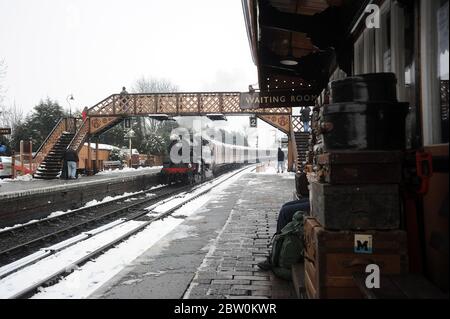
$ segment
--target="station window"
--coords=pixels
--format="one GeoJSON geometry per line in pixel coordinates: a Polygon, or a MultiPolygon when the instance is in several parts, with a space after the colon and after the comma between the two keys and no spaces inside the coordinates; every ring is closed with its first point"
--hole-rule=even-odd
{"type": "Polygon", "coordinates": [[[405,2],[385,0],[380,8],[380,29],[374,29],[364,28],[357,38],[354,44],[354,55],[353,74],[377,72],[392,72],[396,74],[397,80],[397,96],[399,101],[408,102],[410,107],[406,125],[407,148],[416,148],[422,144],[427,145],[447,143],[449,138],[448,127],[448,117],[449,45],[448,34],[449,0],[433,0],[417,2],[405,2]]]}
{"type": "Polygon", "coordinates": [[[391,72],[391,36],[390,5],[390,1],[386,1],[381,7],[380,18],[380,28],[376,30],[375,39],[376,47],[375,45],[376,53],[376,72],[391,72]]]}
{"type": "Polygon", "coordinates": [[[374,53],[375,43],[375,33],[374,29],[365,29],[358,39],[355,43],[354,50],[354,54],[355,58],[354,63],[354,74],[372,73],[375,72],[375,57],[374,53]]]}
{"type": "Polygon", "coordinates": [[[398,97],[400,101],[407,101],[405,89],[407,77],[409,84],[413,83],[411,70],[414,60],[414,13],[407,10],[406,6],[395,1],[385,0],[380,8],[380,28],[365,28],[354,45],[355,55],[354,74],[362,73],[383,72],[393,72],[396,74],[398,86],[398,97]]]}
{"type": "Polygon", "coordinates": [[[415,148],[421,143],[420,134],[418,130],[418,108],[416,76],[416,38],[417,32],[416,21],[416,17],[414,9],[414,2],[406,3],[401,3],[397,1],[385,0],[380,8],[380,27],[369,29],[365,27],[354,45],[354,74],[362,73],[383,72],[392,72],[396,74],[397,82],[397,96],[399,101],[410,103],[410,113],[408,114],[406,126],[406,142],[407,148],[415,148]]]}
{"type": "Polygon", "coordinates": [[[424,144],[429,145],[449,142],[448,128],[448,112],[449,102],[448,103],[449,62],[449,0],[432,0],[430,1],[421,1],[421,8],[422,15],[421,26],[421,60],[422,84],[423,116],[422,120],[424,135],[424,144]]]}
{"type": "Polygon", "coordinates": [[[437,65],[438,71],[439,101],[441,117],[441,142],[448,142],[449,140],[449,97],[449,0],[445,1],[441,1],[436,13],[437,19],[436,18],[437,35],[438,39],[437,44],[437,57],[438,61],[437,65]]]}
{"type": "Polygon", "coordinates": [[[354,75],[364,73],[364,64],[363,66],[364,60],[364,37],[360,36],[357,40],[354,45],[354,66],[353,71],[354,75]]]}

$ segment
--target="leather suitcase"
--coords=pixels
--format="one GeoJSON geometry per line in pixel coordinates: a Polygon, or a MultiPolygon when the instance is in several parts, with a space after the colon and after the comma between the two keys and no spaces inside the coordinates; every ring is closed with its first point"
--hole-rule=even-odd
{"type": "Polygon", "coordinates": [[[361,151],[376,150],[405,150],[405,133],[406,117],[409,107],[409,103],[397,102],[346,102],[326,105],[322,110],[320,126],[325,152],[345,150],[361,151]]]}
{"type": "Polygon", "coordinates": [[[305,267],[305,285],[308,298],[319,299],[363,298],[363,295],[353,278],[353,274],[365,274],[366,265],[373,264],[379,265],[380,275],[403,274],[408,272],[407,241],[406,232],[400,230],[388,231],[366,231],[362,232],[340,231],[329,231],[324,229],[315,218],[305,218],[305,267]]]}
{"type": "Polygon", "coordinates": [[[381,183],[388,184],[400,184],[402,177],[402,152],[394,151],[390,152],[378,151],[363,151],[361,152],[336,152],[320,154],[318,157],[319,172],[321,177],[321,181],[332,184],[377,184],[381,183]]]}
{"type": "Polygon", "coordinates": [[[311,189],[310,193],[311,215],[317,218],[320,223],[327,229],[342,230],[387,230],[398,229],[400,226],[400,202],[399,185],[395,184],[372,184],[334,185],[312,181],[310,185],[311,189]]]}
{"type": "Polygon", "coordinates": [[[378,101],[383,101],[396,102],[397,100],[396,87],[397,81],[394,73],[373,73],[371,74],[362,74],[334,81],[330,83],[330,103],[349,102],[357,101],[361,102],[378,101]]]}

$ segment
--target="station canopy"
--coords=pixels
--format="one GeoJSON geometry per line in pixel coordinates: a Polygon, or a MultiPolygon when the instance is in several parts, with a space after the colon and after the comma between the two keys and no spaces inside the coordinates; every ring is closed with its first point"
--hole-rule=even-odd
{"type": "Polygon", "coordinates": [[[326,86],[331,73],[339,66],[346,74],[351,72],[352,42],[350,36],[352,28],[364,13],[364,9],[370,1],[360,0],[242,0],[245,21],[253,59],[258,69],[259,90],[270,91],[281,89],[299,89],[312,90],[312,93],[319,94],[326,86]]]}

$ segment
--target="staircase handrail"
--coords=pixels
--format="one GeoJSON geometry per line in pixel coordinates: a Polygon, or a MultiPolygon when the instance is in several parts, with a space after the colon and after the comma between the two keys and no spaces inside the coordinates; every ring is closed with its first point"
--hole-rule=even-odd
{"type": "Polygon", "coordinates": [[[64,117],[62,118],[60,118],[57,123],[52,130],[48,135],[44,141],[43,141],[33,157],[34,158],[36,158],[38,154],[41,150],[43,147],[51,137],[61,123],[64,119],[64,117]]]}
{"type": "Polygon", "coordinates": [[[303,122],[301,120],[301,116],[297,115],[293,115],[292,118],[292,126],[293,131],[298,132],[302,132],[303,130],[303,122]]]}
{"type": "Polygon", "coordinates": [[[298,153],[296,140],[293,124],[294,117],[292,117],[290,125],[290,136],[291,144],[293,148],[293,150],[295,170],[296,174],[299,169],[298,164],[298,153]]]}
{"type": "Polygon", "coordinates": [[[87,133],[84,137],[83,136],[79,145],[77,145],[76,146],[77,140],[82,133],[82,130],[85,129],[86,126],[89,131],[88,123],[89,125],[89,117],[85,118],[82,124],[78,129],[75,134],[71,141],[67,147],[68,150],[69,148],[73,149],[78,153],[83,143],[83,139],[89,134],[88,130],[87,133]],[[76,148],[76,149],[73,147],[75,144],[76,148]]]}
{"type": "Polygon", "coordinates": [[[33,157],[34,163],[34,170],[38,168],[48,154],[53,148],[61,136],[64,131],[67,131],[67,119],[69,119],[65,117],[61,117],[57,123],[44,141],[40,146],[37,151],[33,157]]]}

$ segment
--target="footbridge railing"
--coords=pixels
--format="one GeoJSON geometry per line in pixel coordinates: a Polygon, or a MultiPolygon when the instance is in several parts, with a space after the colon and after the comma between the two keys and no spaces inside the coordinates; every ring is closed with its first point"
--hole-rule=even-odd
{"type": "Polygon", "coordinates": [[[108,97],[91,108],[87,112],[88,116],[130,116],[158,114],[165,114],[171,116],[206,115],[212,113],[229,114],[278,114],[291,115],[291,107],[250,109],[241,110],[240,103],[240,92],[206,92],[202,93],[159,93],[137,94],[115,94],[108,97]]]}

